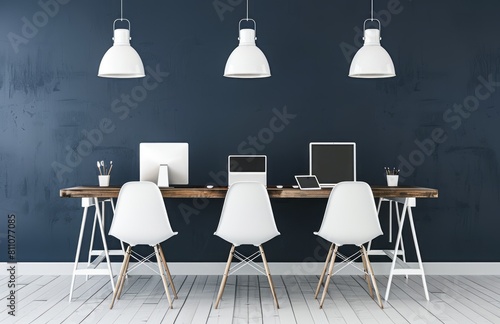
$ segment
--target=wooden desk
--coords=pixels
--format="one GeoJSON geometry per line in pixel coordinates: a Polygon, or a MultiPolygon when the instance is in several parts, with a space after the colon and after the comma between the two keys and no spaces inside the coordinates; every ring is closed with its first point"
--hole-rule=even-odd
{"type": "MultiPolygon", "coordinates": [[[[398,187],[376,186],[371,186],[375,198],[385,197],[383,198],[438,198],[438,190],[429,188],[413,187],[398,187]]],[[[205,187],[175,187],[171,188],[161,188],[162,196],[168,198],[225,198],[227,191],[227,187],[217,187],[209,189],[205,187]]],[[[77,186],[79,187],[66,188],[60,190],[60,197],[65,198],[117,198],[119,193],[120,187],[77,186]]],[[[274,186],[268,186],[268,191],[270,198],[328,198],[332,189],[328,188],[318,190],[303,190],[292,188],[285,188],[279,189],[274,186]]]]}
{"type": "MultiPolygon", "coordinates": [[[[421,275],[426,299],[429,300],[429,296],[412,213],[412,207],[416,207],[416,198],[438,198],[438,190],[429,188],[413,187],[403,187],[371,186],[374,197],[379,198],[378,209],[379,213],[382,202],[389,201],[390,205],[390,223],[392,223],[392,205],[395,205],[399,229],[394,250],[371,250],[371,241],[368,246],[369,255],[384,255],[389,257],[392,261],[390,273],[384,300],[388,300],[393,275],[421,275]],[[418,262],[418,267],[412,268],[406,263],[406,259],[402,235],[402,230],[405,223],[406,215],[408,215],[408,221],[410,225],[418,262]],[[403,256],[402,260],[397,256],[403,256]],[[400,204],[403,209],[400,211],[400,204]]],[[[113,277],[108,254],[121,254],[122,250],[108,251],[106,243],[103,224],[104,216],[104,202],[109,200],[114,210],[113,199],[118,197],[120,187],[79,186],[60,190],[60,198],[81,198],[84,209],[73,274],[70,296],[70,302],[75,275],[84,274],[109,274],[111,278],[111,283],[114,290],[113,277]],[[99,226],[104,247],[104,251],[92,251],[91,245],[87,269],[78,269],[78,262],[86,217],[87,209],[92,206],[96,208],[91,243],[92,244],[97,219],[99,226]],[[104,269],[96,269],[97,265],[106,258],[108,270],[103,272],[104,269]],[[90,256],[99,254],[94,262],[90,263],[90,256]]],[[[174,187],[172,188],[161,188],[162,196],[166,198],[209,198],[221,199],[226,197],[227,187],[208,188],[204,187],[174,187]]],[[[279,188],[268,186],[268,191],[270,198],[289,198],[293,199],[312,198],[320,198],[327,199],[332,189],[310,190],[302,190],[289,187],[279,188]]],[[[389,233],[392,234],[392,226],[389,233]]]]}

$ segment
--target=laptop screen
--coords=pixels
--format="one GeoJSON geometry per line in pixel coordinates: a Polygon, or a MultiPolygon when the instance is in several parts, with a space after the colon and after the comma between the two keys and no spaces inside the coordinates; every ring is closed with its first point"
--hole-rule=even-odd
{"type": "Polygon", "coordinates": [[[296,180],[299,185],[300,189],[321,189],[321,188],[316,177],[317,176],[311,175],[313,176],[295,176],[296,180]]]}
{"type": "Polygon", "coordinates": [[[245,157],[239,156],[230,156],[230,172],[266,172],[266,160],[265,156],[249,156],[245,157]]]}

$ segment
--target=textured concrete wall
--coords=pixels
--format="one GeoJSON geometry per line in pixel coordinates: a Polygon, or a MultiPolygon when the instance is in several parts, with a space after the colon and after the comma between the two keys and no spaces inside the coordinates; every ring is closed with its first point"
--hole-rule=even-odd
{"type": "MultiPolygon", "coordinates": [[[[398,77],[384,80],[363,80],[347,78],[350,60],[359,43],[363,20],[369,17],[369,1],[250,1],[250,16],[257,21],[257,44],[268,57],[273,75],[270,79],[238,80],[222,78],[226,59],[237,44],[238,21],[246,15],[243,0],[150,1],[125,0],[125,16],[132,22],[132,44],[147,66],[147,79],[123,80],[97,78],[98,63],[112,43],[112,21],[119,16],[119,1],[0,1],[0,226],[3,246],[8,213],[17,215],[18,261],[72,261],[82,214],[78,199],[60,199],[59,188],[97,183],[96,160],[113,160],[112,185],[139,178],[138,148],[141,141],[181,141],[190,143],[190,183],[199,184],[223,181],[227,155],[238,153],[268,154],[269,184],[292,184],[294,175],[308,172],[308,143],[312,141],[355,141],[358,145],[358,178],[373,184],[384,183],[383,166],[401,166],[405,184],[439,188],[440,198],[418,202],[415,217],[424,261],[500,261],[496,248],[499,244],[499,185],[498,156],[500,152],[498,104],[500,49],[499,1],[405,0],[376,1],[375,8],[382,22],[382,43],[394,60],[398,77]]],[[[223,201],[167,200],[173,228],[181,233],[164,245],[170,261],[224,261],[229,246],[214,235],[223,201]]],[[[272,202],[282,236],[268,243],[268,258],[273,261],[295,261],[321,259],[325,249],[311,233],[319,227],[326,200],[284,200],[272,202]]],[[[383,229],[387,232],[387,219],[382,217],[383,229]]],[[[6,261],[6,253],[0,253],[0,261],[6,261]]],[[[385,238],[376,244],[387,245],[385,238]]]]}

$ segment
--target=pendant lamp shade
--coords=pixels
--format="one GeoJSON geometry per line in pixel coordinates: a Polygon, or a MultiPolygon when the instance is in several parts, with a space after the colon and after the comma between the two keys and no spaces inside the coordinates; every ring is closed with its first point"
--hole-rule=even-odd
{"type": "Polygon", "coordinates": [[[230,55],[226,63],[224,74],[225,77],[236,78],[265,78],[271,76],[270,68],[267,59],[262,51],[257,47],[255,42],[256,38],[256,29],[257,29],[255,20],[249,18],[248,13],[248,0],[246,2],[246,19],[241,19],[239,23],[239,45],[230,55]],[[248,28],[242,29],[241,26],[242,21],[253,22],[254,26],[254,30],[248,28]]]}
{"type": "Polygon", "coordinates": [[[139,78],[145,76],[144,67],[141,58],[135,50],[130,44],[130,29],[115,29],[113,38],[114,42],[113,46],[106,52],[101,61],[99,68],[98,77],[117,78],[139,78]]]}
{"type": "Polygon", "coordinates": [[[358,78],[387,78],[396,76],[393,62],[389,54],[380,44],[380,29],[365,29],[364,34],[364,44],[355,55],[351,63],[349,74],[349,77],[358,78]]]}
{"type": "Polygon", "coordinates": [[[239,46],[233,50],[226,63],[224,74],[225,77],[238,78],[263,78],[271,76],[270,68],[266,57],[262,51],[257,47],[255,42],[256,38],[256,34],[254,29],[240,29],[239,34],[239,46]]]}

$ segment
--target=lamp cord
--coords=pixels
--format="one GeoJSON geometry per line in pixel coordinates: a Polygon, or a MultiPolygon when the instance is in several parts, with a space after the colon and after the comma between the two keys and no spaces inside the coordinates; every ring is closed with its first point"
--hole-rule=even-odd
{"type": "Polygon", "coordinates": [[[248,21],[249,20],[248,15],[248,0],[246,2],[246,20],[248,21]]]}
{"type": "Polygon", "coordinates": [[[121,0],[121,16],[120,20],[123,21],[123,0],[121,0]]]}
{"type": "Polygon", "coordinates": [[[373,15],[373,0],[371,0],[371,21],[373,21],[374,20],[373,15]]]}

